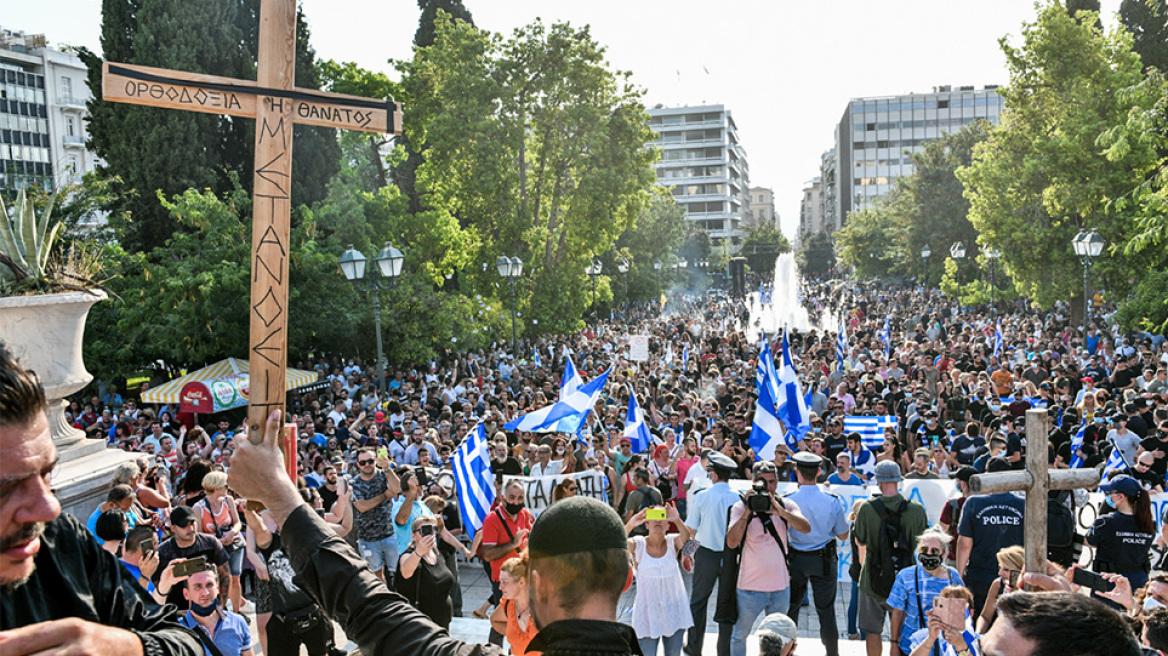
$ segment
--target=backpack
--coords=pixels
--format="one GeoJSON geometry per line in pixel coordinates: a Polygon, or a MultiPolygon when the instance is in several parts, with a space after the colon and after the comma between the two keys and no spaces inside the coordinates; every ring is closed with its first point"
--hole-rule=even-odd
{"type": "Polygon", "coordinates": [[[900,510],[894,513],[889,511],[880,498],[871,499],[870,503],[881,519],[881,526],[876,551],[870,559],[871,569],[869,580],[872,591],[882,598],[887,598],[891,591],[899,571],[914,564],[912,540],[902,525],[901,516],[908,505],[907,500],[902,506],[900,510]]]}
{"type": "Polygon", "coordinates": [[[1048,498],[1047,515],[1047,535],[1048,557],[1051,561],[1061,564],[1066,563],[1073,564],[1074,560],[1073,549],[1076,535],[1074,514],[1069,505],[1070,491],[1063,490],[1053,494],[1048,498]]]}

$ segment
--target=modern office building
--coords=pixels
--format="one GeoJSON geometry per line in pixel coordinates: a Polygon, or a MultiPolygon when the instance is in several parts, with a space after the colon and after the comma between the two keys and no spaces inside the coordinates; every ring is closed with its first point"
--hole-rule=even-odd
{"type": "Polygon", "coordinates": [[[751,187],[748,191],[748,201],[745,224],[750,226],[769,225],[779,228],[779,220],[775,208],[773,190],[765,187],[751,187]]]}
{"type": "MultiPolygon", "coordinates": [[[[951,87],[947,85],[937,87],[930,93],[851,99],[838,124],[835,137],[835,160],[831,165],[837,175],[834,186],[834,212],[827,212],[826,221],[837,229],[845,223],[849,212],[865,208],[890,191],[898,178],[914,172],[910,154],[923,151],[925,144],[951,132],[959,131],[967,124],[977,119],[984,119],[996,124],[1004,101],[997,91],[997,85],[987,85],[980,89],[970,86],[951,87]]],[[[826,163],[821,163],[821,178],[827,185],[826,163]]]]}
{"type": "Polygon", "coordinates": [[[11,190],[29,186],[57,189],[80,180],[82,175],[95,167],[99,160],[85,148],[86,103],[91,97],[86,81],[88,71],[76,55],[49,47],[43,35],[34,35],[0,28],[0,166],[0,190],[11,190]]]}
{"type": "Polygon", "coordinates": [[[649,110],[651,127],[658,137],[650,146],[662,148],[662,157],[656,165],[657,183],[670,189],[675,199],[686,211],[687,219],[698,223],[709,235],[713,246],[734,252],[741,242],[748,203],[749,173],[745,151],[740,143],[736,125],[729,110],[721,105],[671,107],[657,106],[649,110]]]}

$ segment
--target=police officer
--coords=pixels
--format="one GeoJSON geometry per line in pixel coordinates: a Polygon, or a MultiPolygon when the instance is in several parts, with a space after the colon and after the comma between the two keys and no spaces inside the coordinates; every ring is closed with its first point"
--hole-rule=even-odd
{"type": "MultiPolygon", "coordinates": [[[[694,623],[689,631],[685,652],[691,656],[701,656],[707,618],[708,600],[723,571],[723,560],[730,508],[740,499],[727,483],[737,466],[734,460],[714,450],[708,456],[709,468],[708,475],[713,484],[696,495],[690,502],[685,522],[701,545],[694,556],[694,569],[690,604],[694,623]]],[[[729,655],[733,621],[721,621],[729,618],[715,617],[719,624],[718,655],[725,656],[729,655]]],[[[724,606],[727,599],[735,593],[733,586],[719,585],[719,606],[724,606]]]]}
{"type": "Polygon", "coordinates": [[[794,531],[788,533],[789,544],[790,600],[788,615],[797,622],[801,605],[810,583],[820,624],[820,636],[827,656],[838,656],[838,631],[834,605],[837,592],[837,557],[835,537],[846,541],[849,531],[843,502],[839,496],[825,491],[816,484],[822,458],[812,453],[800,452],[793,457],[800,488],[787,498],[795,502],[810,524],[810,531],[805,533],[794,531]]]}

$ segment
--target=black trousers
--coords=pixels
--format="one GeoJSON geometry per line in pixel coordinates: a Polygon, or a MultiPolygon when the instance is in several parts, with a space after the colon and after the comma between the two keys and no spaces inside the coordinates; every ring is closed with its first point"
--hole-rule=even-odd
{"type": "MultiPolygon", "coordinates": [[[[699,547],[694,557],[694,567],[690,607],[693,619],[693,626],[689,629],[686,650],[689,654],[698,655],[702,653],[708,610],[708,601],[722,570],[723,555],[721,551],[714,551],[705,547],[699,547]]],[[[728,656],[733,627],[733,623],[719,623],[718,656],[728,656]]]]}
{"type": "Polygon", "coordinates": [[[838,656],[838,627],[834,605],[837,594],[837,573],[838,561],[837,557],[825,558],[822,554],[801,552],[791,550],[788,563],[790,576],[790,605],[787,615],[798,624],[800,607],[810,583],[814,604],[820,623],[820,636],[827,656],[838,656]]]}
{"type": "Polygon", "coordinates": [[[273,613],[266,627],[268,642],[268,651],[271,656],[297,656],[300,652],[300,645],[304,645],[309,656],[327,656],[328,652],[334,647],[334,628],[331,622],[321,612],[321,620],[317,627],[304,634],[294,634],[284,622],[280,620],[277,613],[273,613]]]}

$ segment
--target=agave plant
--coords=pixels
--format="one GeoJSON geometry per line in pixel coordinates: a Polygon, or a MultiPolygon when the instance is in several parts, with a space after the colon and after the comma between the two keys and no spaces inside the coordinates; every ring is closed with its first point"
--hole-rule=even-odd
{"type": "Polygon", "coordinates": [[[0,199],[0,280],[0,289],[9,290],[24,287],[43,288],[54,280],[50,270],[53,248],[62,225],[60,222],[50,228],[50,222],[56,195],[52,196],[40,217],[36,216],[32,199],[22,189],[18,194],[14,212],[0,199]]]}

